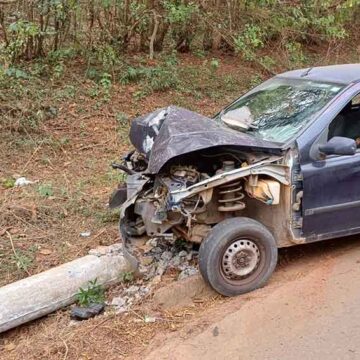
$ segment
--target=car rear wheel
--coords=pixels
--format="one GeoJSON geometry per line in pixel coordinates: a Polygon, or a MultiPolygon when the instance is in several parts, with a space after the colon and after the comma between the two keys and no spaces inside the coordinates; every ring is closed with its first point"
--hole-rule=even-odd
{"type": "Polygon", "coordinates": [[[278,252],[275,239],[269,230],[262,224],[252,219],[243,217],[238,217],[225,220],[218,224],[214,227],[200,246],[199,259],[200,271],[205,280],[219,293],[226,296],[233,296],[249,292],[263,286],[267,281],[276,267],[278,252]]]}

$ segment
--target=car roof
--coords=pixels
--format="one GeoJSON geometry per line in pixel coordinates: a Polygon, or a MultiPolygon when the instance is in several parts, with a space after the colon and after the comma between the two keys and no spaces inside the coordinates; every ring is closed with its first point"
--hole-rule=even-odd
{"type": "Polygon", "coordinates": [[[354,82],[360,81],[360,64],[343,64],[339,65],[335,65],[307,68],[289,71],[278,75],[280,77],[292,78],[297,79],[306,79],[316,81],[335,83],[343,84],[347,85],[354,82]]]}

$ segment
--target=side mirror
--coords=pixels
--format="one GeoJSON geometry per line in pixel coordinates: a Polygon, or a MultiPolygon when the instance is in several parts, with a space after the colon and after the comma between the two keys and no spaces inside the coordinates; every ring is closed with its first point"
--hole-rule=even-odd
{"type": "Polygon", "coordinates": [[[357,146],[355,140],[345,137],[336,136],[332,138],[325,144],[319,145],[319,151],[324,154],[327,155],[354,155],[356,152],[357,146]]]}

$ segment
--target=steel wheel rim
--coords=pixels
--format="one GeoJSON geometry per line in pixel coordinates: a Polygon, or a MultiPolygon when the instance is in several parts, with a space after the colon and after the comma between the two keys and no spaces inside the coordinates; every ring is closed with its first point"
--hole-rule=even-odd
{"type": "Polygon", "coordinates": [[[222,257],[221,262],[221,266],[223,275],[229,280],[239,280],[247,278],[255,272],[259,267],[261,259],[261,255],[260,250],[258,246],[254,241],[247,239],[239,239],[231,243],[225,250],[222,257]]]}

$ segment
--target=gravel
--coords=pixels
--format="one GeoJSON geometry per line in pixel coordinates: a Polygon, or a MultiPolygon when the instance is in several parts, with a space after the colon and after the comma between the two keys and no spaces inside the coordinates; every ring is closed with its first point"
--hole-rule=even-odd
{"type": "Polygon", "coordinates": [[[176,244],[154,238],[147,241],[146,244],[139,269],[143,277],[135,283],[122,289],[121,293],[114,297],[109,305],[114,308],[116,313],[126,312],[135,304],[140,302],[143,298],[150,294],[154,287],[161,282],[163,276],[168,269],[177,270],[178,274],[177,280],[181,280],[198,273],[198,269],[196,267],[198,252],[192,249],[192,244],[187,244],[181,250],[176,244]]]}
{"type": "Polygon", "coordinates": [[[189,267],[188,267],[181,272],[178,277],[178,280],[182,280],[190,276],[196,275],[199,271],[198,269],[192,266],[191,266],[189,267]]]}

